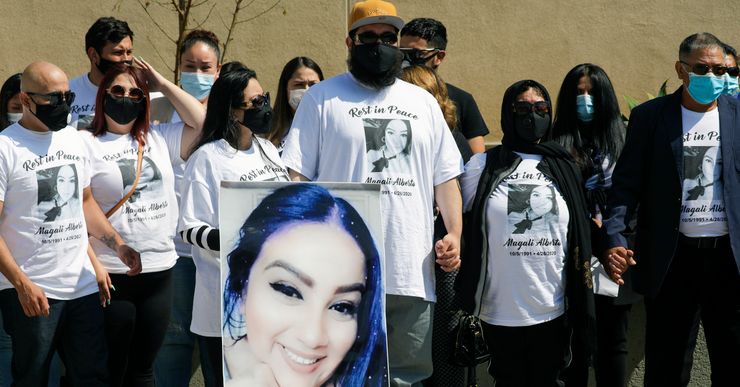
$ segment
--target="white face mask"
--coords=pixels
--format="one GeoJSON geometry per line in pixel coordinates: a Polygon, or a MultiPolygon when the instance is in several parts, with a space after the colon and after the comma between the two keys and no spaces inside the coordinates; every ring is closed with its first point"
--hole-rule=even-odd
{"type": "Polygon", "coordinates": [[[13,124],[19,121],[22,117],[22,113],[7,113],[7,119],[9,123],[9,124],[13,124]]]}
{"type": "Polygon", "coordinates": [[[297,110],[298,106],[304,95],[308,89],[294,89],[289,91],[289,100],[288,102],[291,107],[295,110],[297,110]]]}

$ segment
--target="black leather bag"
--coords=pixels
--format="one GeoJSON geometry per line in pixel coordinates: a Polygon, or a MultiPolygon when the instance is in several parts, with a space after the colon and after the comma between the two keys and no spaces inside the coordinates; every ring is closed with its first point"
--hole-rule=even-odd
{"type": "Polygon", "coordinates": [[[483,331],[480,319],[477,316],[466,313],[461,313],[455,330],[455,336],[454,347],[450,362],[458,366],[467,367],[474,367],[479,364],[486,362],[490,359],[489,351],[483,336],[483,331]]]}

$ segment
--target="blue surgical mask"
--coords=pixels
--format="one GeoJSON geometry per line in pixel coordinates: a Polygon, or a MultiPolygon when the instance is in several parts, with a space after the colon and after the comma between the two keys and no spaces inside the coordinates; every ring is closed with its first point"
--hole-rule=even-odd
{"type": "Polygon", "coordinates": [[[587,123],[592,121],[594,116],[593,97],[588,94],[583,94],[576,97],[576,106],[577,118],[581,121],[587,123]]]}
{"type": "Polygon", "coordinates": [[[206,98],[209,94],[212,86],[215,81],[215,75],[213,74],[186,72],[180,72],[180,83],[183,90],[200,101],[206,98]]]}
{"type": "Polygon", "coordinates": [[[709,73],[702,75],[698,75],[692,72],[689,72],[689,79],[688,92],[693,99],[697,102],[704,105],[712,103],[720,96],[725,89],[725,80],[724,76],[719,77],[709,73]]]}
{"type": "Polygon", "coordinates": [[[732,77],[728,74],[726,72],[724,76],[725,78],[725,82],[724,93],[734,96],[738,93],[739,84],[738,83],[738,77],[732,77]]]}
{"type": "Polygon", "coordinates": [[[22,117],[22,113],[7,113],[7,117],[6,117],[9,124],[12,124],[18,122],[22,117]]]}

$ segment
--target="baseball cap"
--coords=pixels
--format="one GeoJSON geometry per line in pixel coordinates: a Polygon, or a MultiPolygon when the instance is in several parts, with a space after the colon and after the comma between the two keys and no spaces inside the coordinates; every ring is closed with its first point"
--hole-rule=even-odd
{"type": "Polygon", "coordinates": [[[366,0],[355,3],[349,18],[349,32],[365,25],[380,23],[393,26],[400,31],[404,25],[403,20],[397,16],[396,8],[391,2],[380,0],[366,0]]]}

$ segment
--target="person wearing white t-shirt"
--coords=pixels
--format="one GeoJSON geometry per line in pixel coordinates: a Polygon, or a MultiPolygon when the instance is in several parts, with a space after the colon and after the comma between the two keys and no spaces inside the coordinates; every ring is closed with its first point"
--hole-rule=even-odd
{"type": "MultiPolygon", "coordinates": [[[[471,158],[461,179],[464,208],[469,215],[464,234],[466,244],[463,263],[456,279],[456,288],[466,310],[481,318],[484,338],[491,356],[490,372],[499,387],[562,385],[560,374],[568,363],[569,347],[594,338],[595,316],[590,267],[590,219],[582,186],[581,174],[569,152],[556,142],[540,142],[549,134],[551,127],[551,106],[547,90],[536,81],[526,80],[515,83],[506,90],[502,104],[501,123],[504,134],[502,145],[471,158]],[[571,341],[571,332],[579,338],[571,341]]],[[[593,353],[591,348],[583,353],[593,353]]]]}
{"type": "Polygon", "coordinates": [[[113,227],[141,254],[142,273],[136,276],[127,276],[126,271],[107,246],[93,238],[91,242],[95,253],[109,273],[116,290],[112,295],[112,301],[106,312],[106,332],[110,354],[111,386],[154,385],[153,364],[168,325],[172,299],[172,270],[177,258],[174,243],[178,214],[173,165],[186,158],[188,151],[200,134],[205,113],[199,102],[187,93],[168,81],[145,62],[137,59],[137,66],[113,65],[101,81],[96,101],[96,111],[91,130],[82,131],[81,135],[90,156],[91,168],[91,186],[94,198],[107,214],[113,227]],[[149,86],[159,88],[171,101],[183,119],[180,123],[149,126],[149,86]]]}
{"type": "Polygon", "coordinates": [[[209,363],[200,365],[210,367],[218,386],[223,384],[222,372],[221,309],[218,300],[222,299],[219,246],[219,191],[221,181],[288,181],[288,175],[276,149],[270,142],[255,135],[269,132],[272,113],[268,94],[263,91],[253,70],[246,68],[239,68],[227,73],[223,71],[212,87],[202,136],[194,147],[184,174],[190,178],[182,183],[181,215],[178,230],[185,241],[193,245],[192,253],[196,268],[196,282],[191,327],[191,331],[197,335],[200,351],[207,352],[209,363]]]}
{"type": "MultiPolygon", "coordinates": [[[[172,271],[173,293],[172,312],[164,341],[155,361],[154,370],[157,385],[166,387],[187,385],[192,373],[192,361],[197,339],[189,330],[191,321],[196,269],[192,258],[191,247],[176,234],[175,243],[178,259],[172,271]]],[[[180,87],[199,101],[205,111],[210,89],[218,76],[221,66],[220,60],[221,52],[218,38],[213,32],[204,30],[193,30],[186,35],[180,48],[180,87]]],[[[165,97],[152,99],[150,121],[157,123],[173,123],[182,121],[171,102],[165,97]]],[[[179,188],[182,184],[186,162],[180,157],[172,166],[175,179],[176,194],[179,204],[180,198],[179,188]]],[[[213,376],[204,372],[205,383],[209,386],[213,383],[213,376]]],[[[204,351],[199,353],[201,363],[206,362],[204,351]]],[[[200,370],[205,371],[207,367],[200,370]]]]}
{"type": "Polygon", "coordinates": [[[90,65],[90,71],[71,80],[69,84],[71,90],[77,95],[71,107],[71,121],[70,125],[78,129],[86,129],[90,127],[96,110],[95,102],[99,84],[107,71],[116,63],[125,63],[131,66],[133,58],[133,32],[129,27],[127,22],[110,17],[101,17],[89,28],[85,36],[85,49],[90,65]]]}
{"type": "Polygon", "coordinates": [[[282,157],[294,180],[377,183],[382,184],[381,211],[384,225],[389,367],[391,385],[417,385],[432,374],[432,314],[435,297],[434,260],[447,272],[460,266],[461,200],[456,178],[462,173],[462,159],[436,99],[423,89],[398,79],[403,56],[398,48],[398,32],[403,26],[394,5],[387,1],[369,0],[356,3],[349,17],[349,36],[345,39],[349,52],[349,72],[324,81],[310,88],[301,101],[287,137],[282,157]],[[436,201],[448,232],[442,239],[433,244],[433,209],[436,201]]]}
{"type": "Polygon", "coordinates": [[[49,365],[57,346],[64,355],[68,379],[72,385],[108,386],[107,358],[102,311],[98,297],[108,293],[106,273],[102,269],[97,280],[93,264],[94,257],[88,255],[88,235],[105,242],[114,252],[116,258],[131,276],[139,273],[141,265],[138,253],[125,244],[106,219],[91,194],[89,173],[90,161],[81,139],[73,128],[67,126],[69,110],[75,95],[69,89],[66,74],[56,66],[45,62],[34,62],[25,69],[22,76],[21,98],[23,113],[21,120],[7,128],[0,135],[0,269],[0,304],[6,330],[13,339],[13,382],[19,385],[46,386],[49,378],[49,365]],[[39,207],[50,201],[54,203],[47,211],[39,211],[39,207]]]}

